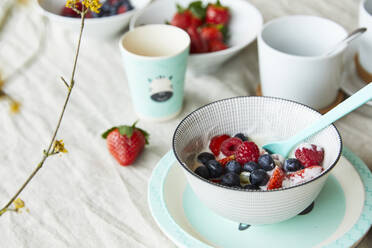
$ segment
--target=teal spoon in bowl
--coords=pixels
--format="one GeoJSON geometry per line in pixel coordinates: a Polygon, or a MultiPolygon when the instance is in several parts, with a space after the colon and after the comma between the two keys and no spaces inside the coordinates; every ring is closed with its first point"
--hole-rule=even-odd
{"type": "Polygon", "coordinates": [[[364,87],[344,101],[310,125],[293,136],[286,140],[270,143],[263,146],[264,149],[273,154],[279,154],[283,156],[283,157],[287,157],[294,147],[302,141],[311,136],[317,133],[325,128],[337,120],[346,115],[354,110],[372,99],[372,82],[364,87]]]}

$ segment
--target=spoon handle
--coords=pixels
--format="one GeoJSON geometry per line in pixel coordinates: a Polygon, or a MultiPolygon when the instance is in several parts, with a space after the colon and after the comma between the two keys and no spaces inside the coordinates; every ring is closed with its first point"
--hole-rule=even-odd
{"type": "Polygon", "coordinates": [[[292,144],[296,145],[302,141],[325,128],[337,120],[346,115],[354,110],[372,99],[372,83],[370,83],[364,87],[334,108],[308,127],[304,129],[291,138],[290,141],[292,144]]]}

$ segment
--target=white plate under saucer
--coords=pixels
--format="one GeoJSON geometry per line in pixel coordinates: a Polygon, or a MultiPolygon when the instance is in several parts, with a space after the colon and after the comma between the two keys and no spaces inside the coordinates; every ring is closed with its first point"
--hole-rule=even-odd
{"type": "MultiPolygon", "coordinates": [[[[356,66],[354,60],[354,56],[355,56],[357,52],[356,46],[357,45],[353,44],[345,51],[344,60],[344,69],[342,74],[341,83],[341,89],[349,96],[353,94],[365,86],[366,86],[366,84],[358,75],[356,70],[356,66]]],[[[368,101],[366,105],[372,106],[372,101],[368,101]]]]}
{"type": "Polygon", "coordinates": [[[238,231],[238,224],[223,218],[210,211],[199,200],[188,185],[183,173],[182,168],[175,163],[172,150],[166,154],[159,162],[154,170],[149,183],[148,194],[148,202],[152,215],[163,232],[175,243],[180,247],[204,248],[211,247],[284,247],[288,248],[295,247],[349,247],[357,245],[368,231],[372,223],[372,174],[366,165],[354,154],[348,149],[344,148],[342,157],[331,173],[322,191],[316,200],[313,210],[308,214],[295,217],[283,222],[271,225],[252,226],[244,231],[238,231]]]}

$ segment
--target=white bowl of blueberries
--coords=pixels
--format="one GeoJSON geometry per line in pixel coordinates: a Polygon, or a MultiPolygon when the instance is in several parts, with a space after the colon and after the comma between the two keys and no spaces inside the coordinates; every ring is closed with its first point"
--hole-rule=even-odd
{"type": "MultiPolygon", "coordinates": [[[[107,0],[102,2],[102,6],[99,13],[88,12],[86,18],[84,31],[87,35],[103,39],[112,37],[118,34],[122,30],[126,28],[133,14],[138,10],[145,7],[151,0],[107,0]]],[[[73,10],[65,7],[66,1],[64,0],[37,0],[39,8],[44,15],[48,17],[53,24],[66,30],[70,30],[76,32],[80,32],[80,16],[76,14],[73,10]]]]}
{"type": "Polygon", "coordinates": [[[176,159],[183,170],[189,184],[194,192],[205,205],[218,214],[235,222],[251,225],[270,224],[280,222],[295,216],[312,206],[315,199],[323,187],[329,173],[336,165],[340,157],[342,149],[342,141],[339,133],[333,124],[296,147],[286,159],[277,154],[270,154],[260,147],[267,142],[289,138],[322,116],[320,113],[304,105],[292,101],[269,97],[237,97],[218,101],[197,109],[182,120],[176,129],[173,138],[173,149],[176,159]]]}

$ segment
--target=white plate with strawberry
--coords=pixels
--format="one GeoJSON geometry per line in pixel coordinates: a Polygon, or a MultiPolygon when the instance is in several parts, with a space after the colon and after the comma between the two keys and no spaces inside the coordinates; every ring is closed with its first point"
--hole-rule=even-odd
{"type": "MultiPolygon", "coordinates": [[[[182,170],[174,161],[172,150],[163,157],[154,170],[149,183],[148,200],[151,212],[158,225],[169,238],[180,247],[222,247],[226,248],[233,247],[284,247],[288,248],[295,247],[334,247],[341,248],[354,246],[358,244],[370,228],[372,221],[372,175],[367,166],[348,149],[344,148],[343,155],[338,164],[332,171],[322,191],[317,198],[313,207],[310,212],[304,215],[300,215],[283,222],[271,225],[253,226],[244,231],[239,231],[236,223],[223,218],[212,212],[198,199],[189,186],[182,170]]],[[[305,151],[307,159],[309,154],[305,151]]]]}
{"type": "Polygon", "coordinates": [[[181,27],[190,34],[192,42],[192,53],[189,58],[189,65],[194,72],[208,72],[217,70],[220,65],[254,41],[263,24],[263,19],[261,13],[251,4],[247,1],[241,0],[204,0],[200,1],[190,0],[157,0],[148,6],[134,15],[131,20],[130,25],[131,29],[144,24],[158,24],[169,23],[181,27]],[[223,32],[228,30],[227,35],[223,32]]]}

